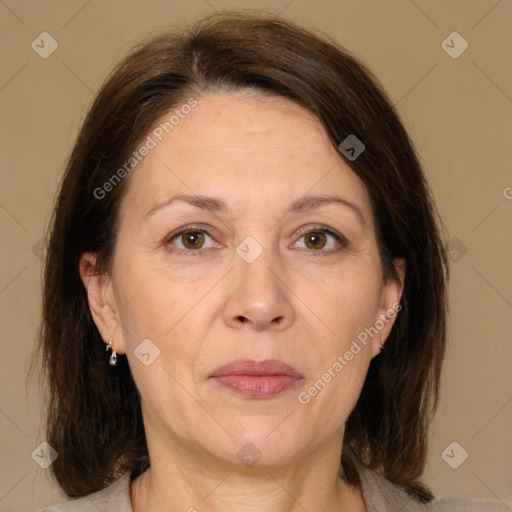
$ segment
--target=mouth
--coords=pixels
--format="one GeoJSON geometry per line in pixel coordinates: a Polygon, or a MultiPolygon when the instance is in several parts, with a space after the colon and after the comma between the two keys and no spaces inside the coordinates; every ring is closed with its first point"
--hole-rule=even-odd
{"type": "Polygon", "coordinates": [[[292,367],[278,360],[266,360],[259,362],[248,359],[234,361],[217,369],[211,374],[209,378],[223,388],[247,398],[267,398],[275,396],[298,385],[305,378],[299,372],[292,367]]]}

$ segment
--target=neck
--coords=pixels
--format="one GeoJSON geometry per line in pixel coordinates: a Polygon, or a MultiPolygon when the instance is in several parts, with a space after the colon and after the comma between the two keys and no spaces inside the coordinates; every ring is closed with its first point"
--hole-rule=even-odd
{"type": "Polygon", "coordinates": [[[362,512],[366,510],[360,489],[349,486],[344,479],[340,463],[341,458],[340,441],[337,437],[312,452],[286,465],[270,465],[259,464],[249,467],[220,460],[183,444],[167,445],[165,451],[152,449],[148,438],[149,452],[151,456],[151,467],[131,483],[131,496],[133,512],[151,511],[158,512],[171,512],[178,511],[197,512],[204,509],[213,512],[259,512],[263,509],[267,512],[313,512],[318,511],[335,512],[362,512]]]}

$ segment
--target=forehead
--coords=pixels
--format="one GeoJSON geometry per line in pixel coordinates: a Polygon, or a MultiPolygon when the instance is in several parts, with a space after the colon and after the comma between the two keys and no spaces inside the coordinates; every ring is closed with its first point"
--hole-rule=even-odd
{"type": "Polygon", "coordinates": [[[180,110],[180,106],[175,107],[159,119],[149,134],[154,146],[133,172],[125,202],[135,209],[150,206],[173,193],[201,194],[227,197],[226,201],[248,206],[258,201],[262,208],[287,203],[307,193],[330,193],[338,191],[357,203],[369,214],[369,199],[364,185],[332,144],[322,125],[313,113],[285,98],[244,91],[240,93],[212,93],[195,97],[197,104],[191,109],[180,110]]]}

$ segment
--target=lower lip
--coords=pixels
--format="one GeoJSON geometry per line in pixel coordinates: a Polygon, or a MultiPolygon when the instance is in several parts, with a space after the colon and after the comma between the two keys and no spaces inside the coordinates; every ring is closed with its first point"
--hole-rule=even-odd
{"type": "Polygon", "coordinates": [[[252,376],[244,375],[226,375],[224,376],[210,377],[220,385],[242,396],[250,398],[264,398],[271,397],[294,387],[304,379],[285,375],[252,376]]]}

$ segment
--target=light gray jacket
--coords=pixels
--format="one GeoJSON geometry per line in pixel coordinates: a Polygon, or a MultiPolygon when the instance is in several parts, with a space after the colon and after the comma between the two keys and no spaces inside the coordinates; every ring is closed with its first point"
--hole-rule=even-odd
{"type": "MultiPolygon", "coordinates": [[[[512,500],[483,499],[460,497],[443,497],[435,499],[427,504],[419,503],[403,491],[394,485],[381,475],[365,466],[359,466],[358,472],[361,479],[362,489],[367,512],[512,512],[512,500]]],[[[39,512],[133,512],[130,500],[130,473],[127,472],[115,482],[105,489],[85,497],[45,508],[39,512]]]]}

